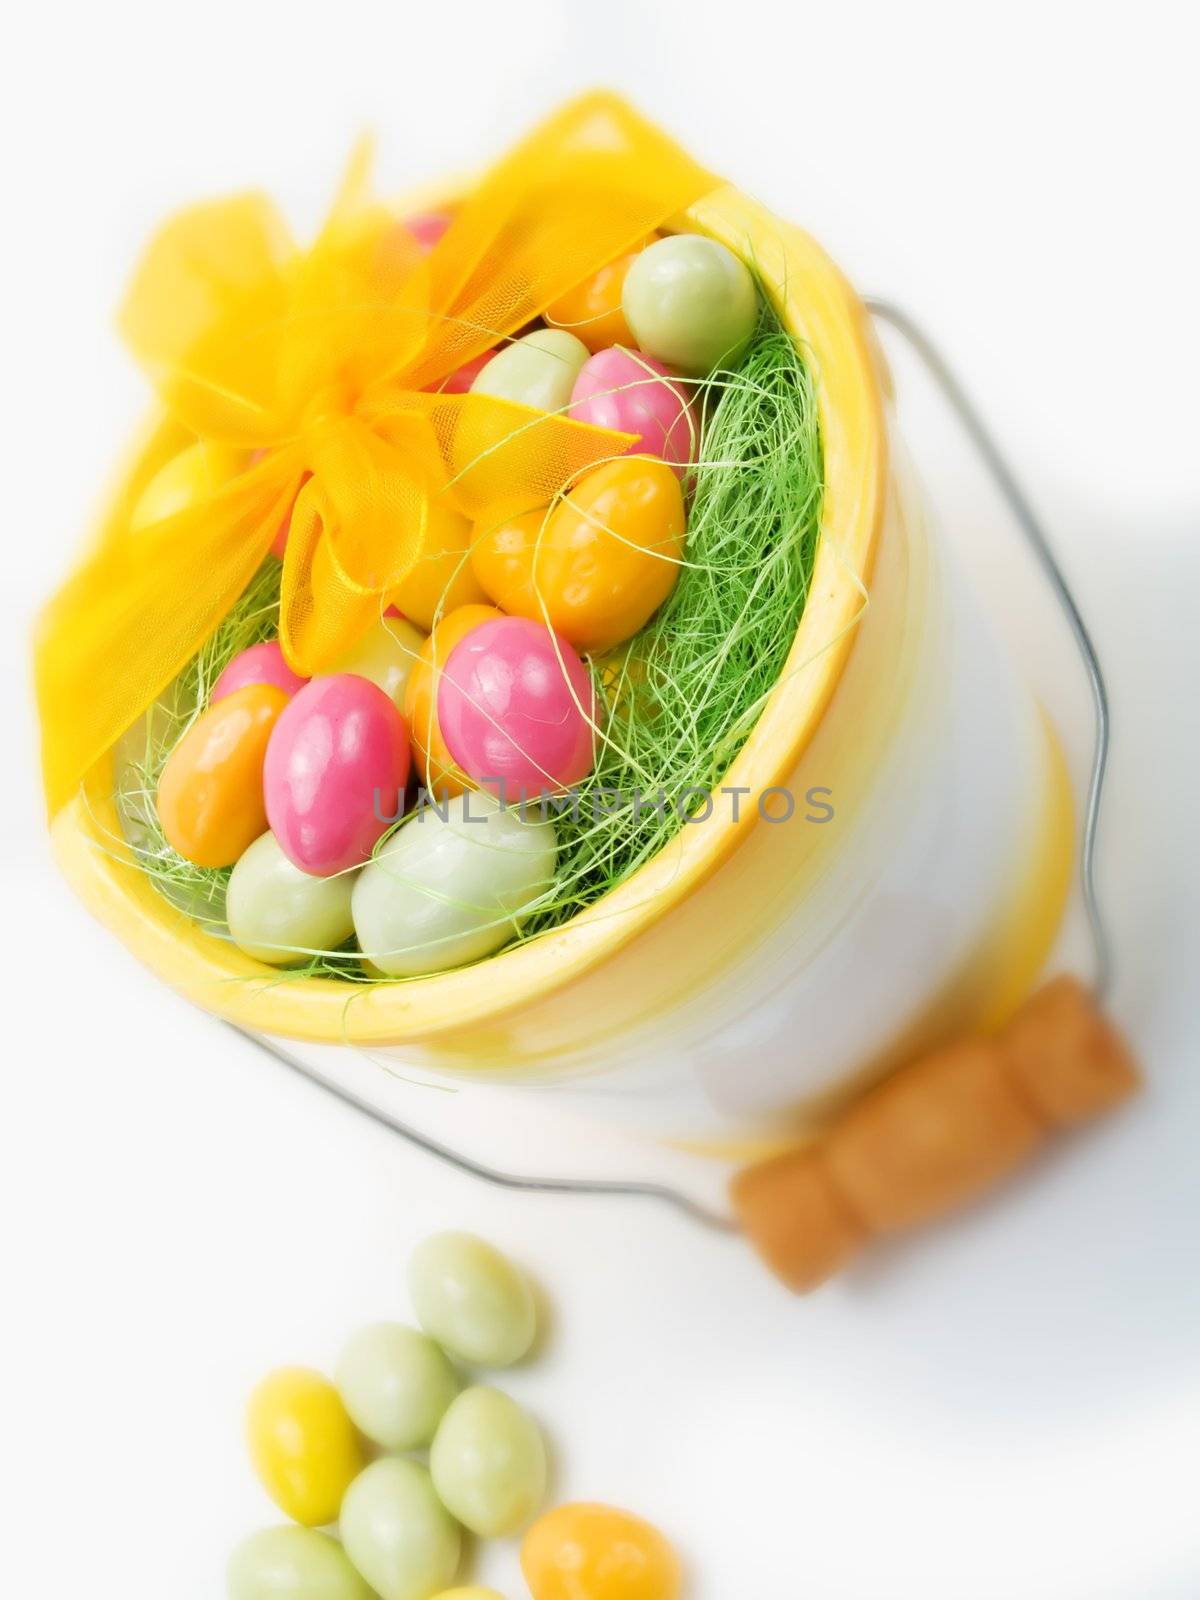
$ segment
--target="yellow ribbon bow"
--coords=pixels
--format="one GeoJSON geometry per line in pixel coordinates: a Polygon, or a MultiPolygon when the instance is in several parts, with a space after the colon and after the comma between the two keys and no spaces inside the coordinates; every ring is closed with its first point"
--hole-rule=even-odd
{"type": "Polygon", "coordinates": [[[291,512],[281,590],[280,641],[290,665],[306,677],[327,667],[364,631],[420,556],[431,514],[445,506],[478,521],[494,522],[547,503],[582,471],[628,446],[631,438],[480,395],[439,394],[436,386],[459,367],[517,332],[556,299],[716,186],[716,180],[617,97],[596,91],[560,109],[484,176],[427,256],[390,211],[369,197],[367,150],[358,151],[333,211],[311,251],[299,253],[269,200],[255,195],[191,208],[168,222],[148,248],[122,308],[121,329],[181,434],[255,452],[246,470],[193,506],[148,528],[131,528],[128,501],[43,613],[35,653],[46,800],[53,815],[131,723],[162,693],[237,601],[291,512]]]}

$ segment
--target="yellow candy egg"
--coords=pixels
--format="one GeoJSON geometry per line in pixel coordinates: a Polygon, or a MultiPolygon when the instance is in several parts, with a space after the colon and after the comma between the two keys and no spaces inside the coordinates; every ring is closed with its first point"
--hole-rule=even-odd
{"type": "Polygon", "coordinates": [[[247,1413],[247,1432],[252,1463],[266,1491],[285,1514],[306,1527],[319,1527],[336,1521],[346,1489],[365,1466],[360,1440],[334,1386],[320,1374],[302,1367],[277,1370],[261,1382],[252,1394],[247,1413]]]}
{"type": "Polygon", "coordinates": [[[530,1529],[521,1548],[521,1567],[534,1600],[679,1600],[682,1578],[679,1560],[667,1540],[649,1524],[627,1512],[600,1504],[564,1504],[540,1518],[530,1529]]]}
{"type": "Polygon", "coordinates": [[[486,598],[472,569],[469,557],[471,525],[467,518],[441,504],[434,498],[431,502],[424,546],[413,568],[388,598],[405,617],[427,632],[434,626],[434,620],[459,607],[480,602],[486,598]]]}
{"type": "Polygon", "coordinates": [[[133,509],[129,526],[137,532],[183,511],[212,493],[243,471],[249,461],[248,453],[231,447],[198,440],[169,459],[147,483],[133,509]]]}

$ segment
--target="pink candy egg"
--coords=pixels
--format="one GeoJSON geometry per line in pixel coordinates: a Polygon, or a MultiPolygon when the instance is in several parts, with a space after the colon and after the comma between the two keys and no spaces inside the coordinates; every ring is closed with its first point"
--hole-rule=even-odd
{"type": "Polygon", "coordinates": [[[298,869],[321,878],[363,864],[375,844],[400,813],[410,762],[408,727],[388,696],[373,683],[352,673],[316,677],[297,693],[280,716],[268,744],[264,767],[264,793],[268,823],[284,853],[298,869]]]}
{"type": "Polygon", "coordinates": [[[569,643],[540,622],[506,615],[478,625],[449,653],[438,688],[437,717],[442,736],[454,761],[475,780],[508,804],[568,787],[582,780],[591,769],[594,751],[595,696],[589,673],[569,643]]]}
{"type": "Polygon", "coordinates": [[[475,379],[496,353],[494,350],[489,350],[469,361],[432,387],[437,392],[452,394],[460,394],[469,392],[475,379]]]}
{"type": "Polygon", "coordinates": [[[422,248],[428,251],[432,250],[444,235],[450,226],[453,219],[452,214],[446,211],[435,211],[419,214],[406,218],[404,224],[406,229],[422,248]]]}
{"type": "Polygon", "coordinates": [[[582,422],[639,435],[638,441],[628,453],[655,455],[670,464],[681,478],[694,455],[700,431],[696,414],[681,383],[665,381],[679,376],[654,358],[614,346],[592,355],[582,367],[573,388],[569,415],[582,422]]]}
{"type": "Polygon", "coordinates": [[[293,672],[287,664],[278,641],[272,640],[248,647],[231,660],[220,675],[211,693],[210,705],[250,684],[268,684],[279,688],[289,695],[293,695],[310,681],[293,672]]]}

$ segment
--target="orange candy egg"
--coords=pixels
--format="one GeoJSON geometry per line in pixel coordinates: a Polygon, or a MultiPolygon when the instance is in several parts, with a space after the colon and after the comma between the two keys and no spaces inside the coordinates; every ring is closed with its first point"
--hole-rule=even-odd
{"type": "Polygon", "coordinates": [[[598,654],[629,638],[645,624],[670,593],[680,572],[686,521],[682,491],[674,471],[656,458],[627,456],[594,468],[549,512],[533,512],[477,533],[472,545],[472,567],[488,596],[507,613],[548,622],[580,651],[598,654]]]}
{"type": "Polygon", "coordinates": [[[570,290],[547,308],[544,317],[547,324],[564,328],[574,334],[594,353],[614,345],[634,347],[635,341],[622,312],[622,294],[626,275],[632,262],[658,236],[652,236],[635,249],[608,263],[583,282],[570,290]]]}
{"type": "Polygon", "coordinates": [[[411,745],[425,788],[441,798],[461,794],[469,783],[457,766],[444,742],[437,719],[437,692],[442,670],[455,646],[476,627],[502,615],[494,606],[469,604],[457,608],[445,616],[422,646],[409,678],[405,694],[404,713],[410,732],[411,745]]]}
{"type": "Polygon", "coordinates": [[[204,711],[169,756],[160,779],[157,800],[159,819],[168,842],[178,853],[198,866],[213,868],[232,865],[267,827],[263,790],[263,767],[268,740],[290,697],[282,690],[269,684],[251,684],[232,693],[204,711]]]}
{"type": "Polygon", "coordinates": [[[568,1504],[547,1513],[530,1528],[521,1549],[521,1568],[534,1600],[679,1600],[682,1580],[680,1563],[668,1541],[648,1523],[626,1512],[598,1504],[568,1504]]]}

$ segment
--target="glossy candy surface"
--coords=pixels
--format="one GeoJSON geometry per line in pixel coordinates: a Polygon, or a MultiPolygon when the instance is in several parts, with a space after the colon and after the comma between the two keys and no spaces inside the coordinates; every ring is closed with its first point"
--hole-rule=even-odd
{"type": "Polygon", "coordinates": [[[447,749],[438,723],[436,695],[442,672],[453,649],[470,632],[481,623],[499,618],[500,612],[491,605],[473,604],[455,609],[442,619],[422,647],[406,688],[404,712],[410,733],[414,758],[426,789],[438,796],[459,795],[466,786],[466,780],[447,749]]]}
{"type": "Polygon", "coordinates": [[[355,929],[362,953],[379,969],[391,977],[415,976],[445,970],[485,956],[504,946],[552,882],[557,852],[554,822],[534,817],[525,822],[514,810],[501,810],[489,796],[474,792],[443,801],[442,808],[420,808],[363,870],[351,899],[355,929]]]}
{"type": "Polygon", "coordinates": [[[537,329],[499,350],[472,383],[472,392],[486,394],[544,411],[563,411],[569,404],[574,383],[589,354],[588,346],[573,334],[560,329],[537,329]]]}
{"type": "Polygon", "coordinates": [[[469,550],[472,527],[468,519],[435,498],[429,505],[429,519],[422,550],[415,565],[389,597],[405,618],[428,632],[437,620],[460,606],[481,602],[485,598],[470,567],[469,550]]]}
{"type": "Polygon", "coordinates": [[[269,1375],[255,1390],[248,1405],[247,1428],[252,1463],[266,1491],[285,1514],[306,1527],[318,1527],[337,1520],[344,1493],[364,1465],[361,1448],[349,1417],[334,1386],[316,1372],[300,1368],[286,1368],[269,1375]]]}
{"type": "Polygon", "coordinates": [[[521,1566],[533,1600],[679,1600],[682,1580],[680,1565],[672,1548],[658,1531],[638,1517],[602,1504],[568,1504],[550,1511],[533,1525],[522,1544],[521,1566]]]}
{"type": "Polygon", "coordinates": [[[438,687],[437,718],[450,756],[469,776],[509,804],[566,788],[580,781],[591,769],[594,753],[595,695],[590,675],[569,642],[539,621],[507,615],[473,629],[450,653],[438,687]]]}
{"type": "Polygon", "coordinates": [[[452,1403],[439,1426],[429,1457],[434,1486],[444,1505],[464,1526],[480,1537],[500,1537],[516,1532],[534,1515],[545,1495],[547,1472],[546,1452],[540,1429],[527,1412],[506,1394],[486,1386],[474,1386],[463,1391],[452,1403]]]}
{"type": "Polygon", "coordinates": [[[758,318],[758,293],[750,270],[723,245],[702,235],[680,234],[661,239],[647,248],[631,266],[624,282],[623,310],[639,348],[689,376],[704,377],[718,366],[735,366],[752,335],[758,318]]]}
{"type": "Polygon", "coordinates": [[[599,654],[631,637],[647,622],[675,586],[683,557],[686,517],[680,484],[667,464],[647,457],[628,457],[593,468],[549,514],[534,512],[478,534],[471,549],[474,568],[488,594],[507,612],[538,621],[545,619],[579,651],[599,654]]]}
{"type": "Polygon", "coordinates": [[[405,617],[385,616],[373,623],[365,634],[332,665],[333,673],[351,673],[375,683],[402,712],[408,682],[427,635],[405,617]]]}
{"type": "Polygon", "coordinates": [[[264,762],[270,739],[289,703],[287,694],[272,685],[258,684],[242,687],[202,713],[169,755],[160,779],[157,797],[158,815],[168,843],[181,855],[198,866],[214,868],[232,865],[267,826],[263,784],[264,762]]]}
{"type": "Polygon", "coordinates": [[[572,392],[570,415],[579,421],[639,436],[627,453],[657,456],[672,465],[682,478],[694,455],[699,438],[699,422],[682,384],[669,381],[677,375],[653,357],[613,347],[594,354],[580,371],[572,392]]]}
{"type": "Polygon", "coordinates": [[[351,899],[354,877],[351,872],[323,878],[304,873],[289,860],[269,830],[248,847],[236,863],[227,886],[226,915],[231,939],[247,955],[276,967],[306,962],[314,952],[335,950],[353,934],[351,899]]]}
{"type": "Polygon", "coordinates": [[[258,1532],[242,1542],[230,1560],[227,1573],[227,1600],[372,1600],[371,1591],[353,1567],[341,1546],[330,1536],[304,1527],[285,1526],[258,1532]]]}
{"type": "Polygon", "coordinates": [[[133,530],[139,531],[186,510],[237,476],[249,462],[248,452],[209,442],[197,441],[170,458],[146,484],[132,511],[130,525],[133,530]]]}
{"type": "Polygon", "coordinates": [[[565,294],[547,308],[544,318],[549,325],[564,328],[576,336],[594,353],[614,345],[631,346],[634,341],[622,310],[622,292],[627,271],[644,246],[621,255],[565,294]]]}
{"type": "Polygon", "coordinates": [[[506,1367],[520,1360],[531,1349],[538,1326],[533,1292],[523,1273],[495,1247],[471,1234],[451,1231],[430,1236],[413,1251],[408,1268],[408,1289],[421,1326],[452,1355],[469,1364],[484,1367],[506,1367]]]}
{"type": "Polygon", "coordinates": [[[460,1386],[456,1372],[440,1347],[428,1336],[400,1323],[380,1323],[360,1329],[345,1346],[336,1369],[336,1384],[352,1420],[366,1437],[390,1452],[408,1451],[428,1446],[460,1386]]]}
{"type": "Polygon", "coordinates": [[[437,1497],[427,1468],[405,1457],[384,1457],[371,1464],[350,1486],[341,1508],[340,1531],[347,1554],[359,1573],[383,1600],[425,1600],[452,1582],[459,1563],[461,1537],[458,1527],[437,1497]]]}
{"type": "Polygon", "coordinates": [[[233,658],[219,676],[210,696],[211,705],[239,689],[251,684],[270,684],[282,690],[290,697],[309,681],[293,672],[287,665],[277,640],[270,640],[248,647],[233,658]]]}
{"type": "Polygon", "coordinates": [[[360,865],[399,813],[410,764],[408,732],[401,714],[379,686],[351,673],[317,678],[296,694],[280,717],[267,750],[263,779],[270,828],[287,857],[303,871],[322,877],[360,865]]]}

